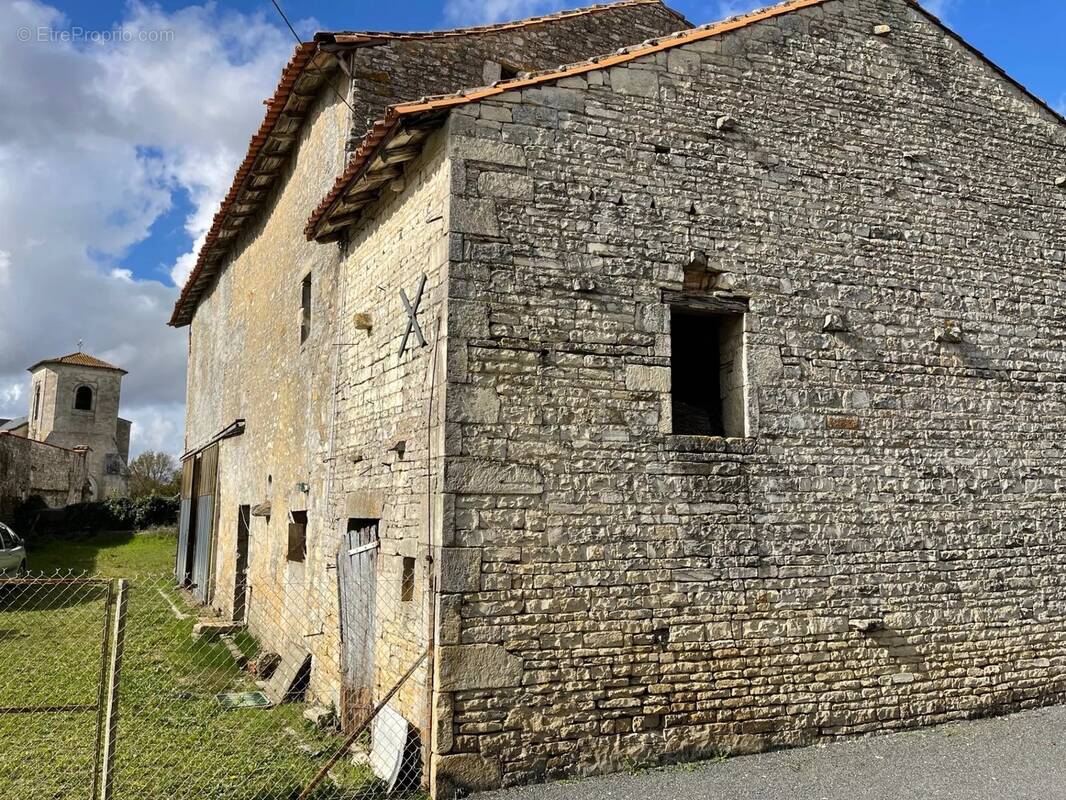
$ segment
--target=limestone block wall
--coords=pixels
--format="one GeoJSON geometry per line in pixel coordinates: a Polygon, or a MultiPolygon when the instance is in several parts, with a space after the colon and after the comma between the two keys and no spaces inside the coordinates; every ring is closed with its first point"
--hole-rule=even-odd
{"type": "Polygon", "coordinates": [[[336,630],[336,587],[334,574],[326,570],[333,557],[311,545],[304,563],[286,559],[289,511],[308,511],[309,542],[334,529],[326,514],[324,462],[329,440],[330,389],[334,378],[335,355],[332,308],[336,297],[338,249],[306,243],[302,231],[308,213],[342,166],[348,110],[325,88],[300,132],[293,154],[260,218],[241,232],[230,260],[209,294],[201,302],[191,326],[185,439],[187,451],[200,447],[237,419],[245,419],[245,433],[219,444],[219,485],[211,603],[224,616],[232,613],[238,511],[241,505],[273,504],[271,517],[252,517],[250,537],[250,625],[265,647],[280,652],[294,635],[310,645],[315,668],[335,662],[335,641],[326,636],[303,639],[312,620],[330,618],[323,630],[336,630]],[[312,331],[305,342],[300,342],[301,283],[309,274],[312,282],[312,331]]]}
{"type": "MultiPolygon", "coordinates": [[[[249,624],[267,648],[296,650],[292,642],[314,620],[323,633],[307,640],[314,658],[312,690],[323,703],[339,700],[336,553],[349,517],[381,519],[379,685],[382,693],[424,648],[431,624],[431,530],[440,526],[439,466],[444,436],[429,409],[434,396],[442,403],[445,363],[443,310],[449,169],[440,151],[409,171],[405,190],[390,192],[344,244],[311,245],[302,236],[305,220],[342,168],[346,141],[393,102],[488,82],[484,62],[504,57],[523,67],[548,67],[680,28],[684,23],[657,3],[524,28],[441,40],[390,40],[350,52],[353,77],[348,87],[337,70],[334,88],[349,95],[355,117],[325,87],[271,198],[242,233],[218,281],[200,303],[190,330],[186,449],[199,447],[238,417],[247,421],[244,435],[220,443],[218,512],[214,553],[212,606],[222,615],[232,614],[238,508],[271,502],[272,516],[251,518],[249,624]],[[421,273],[428,277],[420,312],[431,345],[396,355],[406,318],[398,293],[403,287],[413,300],[421,273]],[[309,512],[308,555],[303,564],[286,560],[287,514],[295,509],[309,512]],[[297,339],[300,284],[308,273],[312,279],[312,335],[305,344],[297,339]],[[415,594],[408,602],[398,597],[404,557],[417,559],[415,594]],[[357,312],[373,318],[371,333],[353,323],[357,312]]],[[[428,730],[428,687],[424,672],[414,679],[400,701],[410,720],[428,730]]]]}
{"type": "Polygon", "coordinates": [[[88,474],[88,463],[85,452],[70,450],[10,434],[0,434],[0,521],[11,522],[14,513],[25,499],[35,496],[39,497],[50,507],[57,508],[81,501],[83,488],[88,474]]]}
{"type": "MultiPolygon", "coordinates": [[[[427,649],[433,622],[432,568],[444,515],[441,487],[444,440],[443,414],[447,364],[446,297],[450,207],[447,200],[452,171],[441,133],[429,139],[421,157],[407,167],[403,192],[388,193],[352,231],[341,266],[337,376],[329,476],[331,516],[342,531],[348,519],[378,519],[379,548],[376,555],[374,697],[380,699],[427,649]],[[421,346],[412,328],[404,351],[399,351],[410,321],[399,293],[403,289],[412,305],[426,344],[421,346]],[[406,600],[401,585],[404,558],[414,559],[414,589],[406,600]],[[417,292],[424,277],[420,302],[417,292]]],[[[393,705],[425,735],[429,729],[428,667],[423,665],[405,685],[393,705]]]]}
{"type": "Polygon", "coordinates": [[[453,204],[449,299],[446,542],[466,551],[465,587],[442,593],[438,635],[442,662],[473,667],[439,680],[437,748],[439,786],[510,784],[919,725],[1066,699],[1066,543],[1061,512],[1066,484],[1062,234],[1066,195],[1054,180],[1065,171],[1066,133],[1058,121],[901,0],[841,0],[619,66],[499,96],[452,111],[453,204]],[[663,290],[680,290],[694,250],[733,278],[735,294],[751,299],[745,326],[750,435],[736,439],[672,436],[669,410],[671,336],[663,290]],[[830,312],[844,321],[845,330],[822,330],[830,312]]]}
{"type": "Polygon", "coordinates": [[[373,121],[382,116],[386,106],[404,100],[415,100],[423,96],[453,92],[463,88],[486,85],[500,78],[501,61],[512,69],[534,71],[585,59],[593,55],[610,53],[619,48],[689,27],[684,20],[660,3],[633,5],[483,32],[427,38],[387,39],[376,45],[357,48],[350,53],[352,78],[352,101],[359,114],[353,121],[351,142],[357,145],[373,121]]]}

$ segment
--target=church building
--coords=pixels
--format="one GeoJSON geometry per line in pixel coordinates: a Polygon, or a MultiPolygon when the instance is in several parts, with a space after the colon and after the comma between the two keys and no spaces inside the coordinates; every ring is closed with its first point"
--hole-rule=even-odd
{"type": "Polygon", "coordinates": [[[130,444],[131,422],[118,416],[122,381],[127,371],[80,351],[55,358],[45,359],[31,366],[30,403],[28,416],[2,422],[0,432],[26,442],[20,443],[7,438],[6,443],[27,453],[30,473],[36,476],[22,491],[28,495],[38,494],[41,466],[36,464],[46,452],[51,462],[59,451],[84,453],[85,465],[83,481],[65,492],[57,485],[47,494],[55,496],[51,503],[48,496],[42,498],[51,505],[67,505],[62,500],[75,502],[127,496],[129,477],[127,464],[130,444]],[[47,445],[50,450],[33,445],[47,445]]]}

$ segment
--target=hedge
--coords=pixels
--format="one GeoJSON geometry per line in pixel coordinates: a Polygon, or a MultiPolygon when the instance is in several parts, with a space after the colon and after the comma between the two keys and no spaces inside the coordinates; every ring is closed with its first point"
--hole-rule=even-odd
{"type": "Polygon", "coordinates": [[[15,513],[15,528],[25,536],[30,533],[41,534],[75,534],[87,531],[110,530],[140,530],[152,527],[177,525],[180,506],[180,496],[164,496],[152,494],[133,500],[126,498],[109,498],[103,501],[80,503],[57,509],[48,509],[38,497],[30,497],[15,513]]]}

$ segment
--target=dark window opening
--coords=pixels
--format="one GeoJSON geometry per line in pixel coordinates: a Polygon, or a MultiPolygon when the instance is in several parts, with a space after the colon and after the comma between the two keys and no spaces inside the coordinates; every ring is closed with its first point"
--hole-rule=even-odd
{"type": "Polygon", "coordinates": [[[743,314],[702,314],[675,308],[671,310],[671,365],[672,431],[676,434],[711,436],[744,437],[746,429],[746,414],[744,394],[743,331],[743,314]]]}
{"type": "Polygon", "coordinates": [[[294,676],[292,681],[286,689],[284,696],[284,702],[304,702],[309,688],[312,671],[312,658],[309,654],[304,659],[294,676]]]}
{"type": "Polygon", "coordinates": [[[32,417],[31,417],[33,421],[38,422],[40,413],[40,406],[41,388],[40,384],[36,384],[34,391],[34,395],[32,417]]]}
{"type": "Polygon", "coordinates": [[[518,78],[520,71],[516,66],[504,62],[500,62],[500,81],[510,81],[518,78]]]}
{"type": "Polygon", "coordinates": [[[311,299],[312,279],[310,273],[302,280],[301,291],[300,332],[300,339],[301,343],[305,342],[309,337],[311,333],[311,299]]]}
{"type": "Polygon", "coordinates": [[[349,543],[352,548],[368,545],[377,541],[378,535],[378,526],[379,522],[377,519],[359,518],[348,518],[347,523],[346,530],[349,535],[349,543]]]}
{"type": "Polygon", "coordinates": [[[93,392],[90,386],[81,386],[76,389],[75,396],[74,406],[75,410],[92,411],[93,392]]]}
{"type": "Polygon", "coordinates": [[[306,557],[306,538],[308,517],[306,511],[291,511],[288,532],[288,541],[287,560],[295,562],[304,562],[306,557]]]}
{"type": "Polygon", "coordinates": [[[414,596],[415,572],[415,559],[412,557],[404,557],[402,564],[401,589],[401,601],[406,602],[412,601],[414,596]]]}

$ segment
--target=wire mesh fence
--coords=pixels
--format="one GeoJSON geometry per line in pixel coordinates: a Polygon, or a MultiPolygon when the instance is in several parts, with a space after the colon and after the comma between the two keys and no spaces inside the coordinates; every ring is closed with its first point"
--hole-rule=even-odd
{"type": "Polygon", "coordinates": [[[221,580],[204,605],[170,575],[138,575],[109,579],[73,574],[0,579],[0,798],[123,800],[214,798],[221,800],[340,800],[392,796],[420,796],[424,780],[423,736],[428,715],[423,599],[411,582],[411,558],[380,559],[371,536],[351,531],[334,563],[312,575],[283,566],[281,573],[250,574],[239,603],[221,580]]]}

